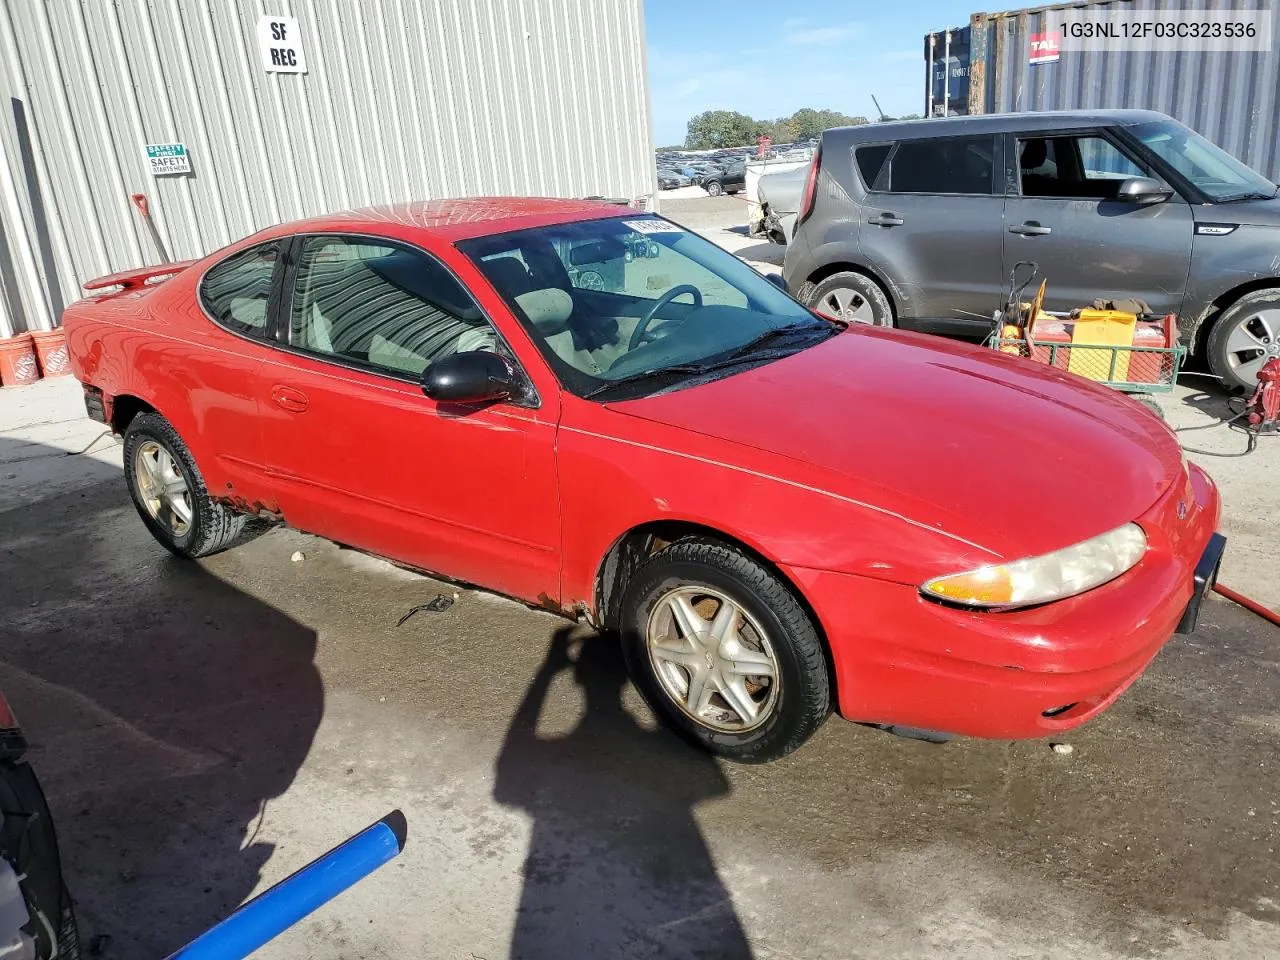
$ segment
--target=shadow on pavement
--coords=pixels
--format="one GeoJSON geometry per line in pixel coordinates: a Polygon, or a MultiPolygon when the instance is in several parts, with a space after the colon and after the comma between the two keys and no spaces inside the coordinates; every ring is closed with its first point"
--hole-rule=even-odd
{"type": "Polygon", "coordinates": [[[111,960],[166,956],[235,908],[256,886],[274,846],[256,841],[253,832],[272,801],[289,787],[309,750],[324,709],[324,690],[313,660],[317,639],[311,630],[206,572],[201,564],[172,557],[144,531],[118,473],[117,479],[0,514],[0,683],[33,742],[30,760],[45,789],[58,827],[64,863],[86,940],[100,934],[100,955],[111,960]]]}
{"type": "Polygon", "coordinates": [[[664,731],[651,731],[640,726],[620,701],[627,677],[616,638],[586,634],[575,639],[575,627],[557,629],[547,653],[512,722],[497,762],[495,797],[500,803],[527,811],[534,820],[511,947],[512,958],[712,957],[727,960],[752,956],[729,894],[720,879],[692,810],[698,803],[728,793],[729,784],[713,758],[693,750],[664,731]],[[569,672],[585,701],[583,716],[572,731],[562,736],[540,736],[537,725],[552,684],[560,672],[569,672]]]}

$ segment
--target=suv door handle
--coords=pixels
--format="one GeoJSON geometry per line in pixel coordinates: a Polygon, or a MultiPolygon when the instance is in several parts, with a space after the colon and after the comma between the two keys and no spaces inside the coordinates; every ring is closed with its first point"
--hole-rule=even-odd
{"type": "Polygon", "coordinates": [[[1051,234],[1051,228],[1042,225],[1035,221],[1027,221],[1022,224],[1008,227],[1010,233],[1026,236],[1041,236],[1051,234]]]}
{"type": "Polygon", "coordinates": [[[868,223],[873,225],[889,227],[903,225],[905,220],[896,216],[890,212],[884,212],[868,219],[868,223]]]}
{"type": "Polygon", "coordinates": [[[308,397],[301,391],[285,385],[276,384],[272,389],[271,397],[277,405],[288,411],[301,413],[307,410],[309,402],[308,397]]]}

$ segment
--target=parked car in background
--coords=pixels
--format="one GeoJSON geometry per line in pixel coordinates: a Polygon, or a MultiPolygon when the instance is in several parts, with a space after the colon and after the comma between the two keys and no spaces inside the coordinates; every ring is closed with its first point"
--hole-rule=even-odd
{"type": "Polygon", "coordinates": [[[1156,112],[1118,110],[996,115],[872,124],[825,131],[812,163],[794,238],[783,267],[787,285],[804,302],[850,321],[958,334],[986,331],[1012,266],[1020,260],[1036,261],[1048,283],[1048,309],[1070,309],[1099,297],[1143,299],[1157,312],[1178,312],[1181,335],[1231,388],[1250,389],[1263,362],[1280,354],[1280,207],[1276,185],[1178,122],[1156,112]]]}
{"type": "Polygon", "coordinates": [[[719,196],[724,193],[735,194],[741,192],[745,186],[745,160],[736,160],[723,167],[704,176],[698,181],[707,191],[710,196],[719,196]]]}
{"type": "Polygon", "coordinates": [[[190,558],[230,546],[251,514],[275,518],[322,536],[619,632],[632,677],[661,717],[684,736],[725,757],[761,762],[796,749],[826,718],[833,703],[849,719],[1000,738],[1058,734],[1100,713],[1135,680],[1175,629],[1190,630],[1219,553],[1217,491],[1159,420],[1112,390],[986,349],[819,318],[727,251],[669,221],[626,208],[582,201],[484,198],[394,205],[270,227],[200,261],[120,273],[88,284],[96,295],[67,307],[63,328],[89,411],[124,435],[124,479],[142,522],[165,549],[190,558]],[[1013,479],[1053,510],[978,510],[1013,479]]]}
{"type": "Polygon", "coordinates": [[[667,168],[659,168],[657,172],[657,177],[659,189],[674,189],[691,185],[693,180],[674,170],[667,168]]]}
{"type": "Polygon", "coordinates": [[[763,175],[758,182],[757,197],[762,209],[761,232],[775,243],[788,244],[794,232],[796,220],[808,175],[808,168],[801,168],[763,175]]]}
{"type": "Polygon", "coordinates": [[[35,774],[26,759],[28,743],[5,698],[0,693],[0,955],[17,960],[48,960],[80,957],[77,925],[70,896],[64,882],[56,834],[48,806],[35,774]]]}

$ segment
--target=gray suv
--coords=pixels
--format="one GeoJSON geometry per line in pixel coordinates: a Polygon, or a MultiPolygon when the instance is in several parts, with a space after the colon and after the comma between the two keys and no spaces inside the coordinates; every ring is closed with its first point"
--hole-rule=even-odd
{"type": "Polygon", "coordinates": [[[1280,201],[1277,186],[1172,118],[1145,110],[1010,114],[873,124],[826,130],[812,163],[783,272],[789,290],[807,305],[854,321],[956,335],[985,333],[1010,270],[1017,261],[1034,260],[1048,282],[1048,309],[1069,309],[1102,296],[1143,298],[1156,312],[1177,312],[1183,340],[1207,354],[1211,368],[1231,388],[1251,388],[1263,361],[1280,353],[1280,201]]]}

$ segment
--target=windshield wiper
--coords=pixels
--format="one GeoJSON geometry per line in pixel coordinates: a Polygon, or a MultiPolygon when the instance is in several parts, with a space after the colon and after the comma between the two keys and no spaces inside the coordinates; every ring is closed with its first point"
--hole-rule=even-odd
{"type": "Polygon", "coordinates": [[[1257,191],[1249,191],[1217,198],[1214,202],[1221,203],[1238,201],[1243,200],[1258,199],[1262,200],[1275,198],[1276,193],[1265,193],[1257,191]]]}
{"type": "Polygon", "coordinates": [[[767,344],[793,335],[799,332],[813,332],[829,329],[832,334],[839,330],[832,324],[819,321],[814,323],[793,324],[788,326],[771,329],[762,333],[738,347],[721,360],[717,365],[729,362],[735,362],[758,351],[762,347],[767,344]]]}
{"type": "Polygon", "coordinates": [[[622,385],[631,384],[673,375],[698,375],[730,367],[752,359],[765,359],[775,354],[763,354],[759,349],[766,344],[800,332],[814,332],[830,328],[832,333],[839,332],[835,325],[819,321],[811,324],[795,324],[766,331],[719,358],[697,363],[685,363],[659,367],[609,381],[593,388],[582,395],[584,399],[589,399],[622,385]]]}
{"type": "Polygon", "coordinates": [[[613,380],[609,380],[591,389],[581,396],[585,399],[589,399],[623,385],[633,384],[670,375],[694,375],[703,373],[715,368],[716,364],[690,364],[686,363],[655,368],[643,371],[613,380]]]}

